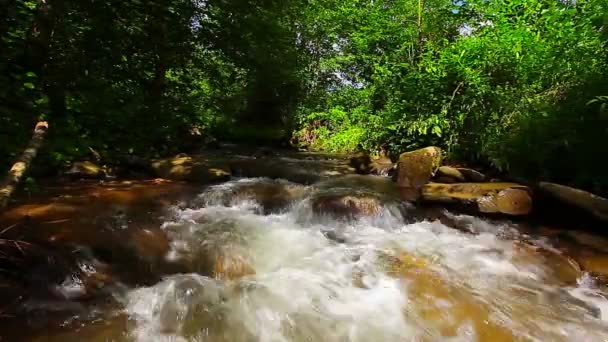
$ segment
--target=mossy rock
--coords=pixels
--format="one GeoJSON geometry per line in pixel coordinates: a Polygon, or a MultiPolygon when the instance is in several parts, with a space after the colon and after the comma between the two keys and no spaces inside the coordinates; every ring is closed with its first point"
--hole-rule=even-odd
{"type": "Polygon", "coordinates": [[[161,178],[183,181],[188,181],[200,183],[215,183],[230,180],[231,174],[228,165],[220,161],[210,159],[202,157],[178,156],[177,157],[157,160],[152,163],[152,167],[156,175],[161,178]]]}
{"type": "Polygon", "coordinates": [[[443,154],[441,149],[437,147],[433,146],[401,154],[398,163],[398,172],[397,183],[400,188],[410,189],[413,191],[404,191],[403,194],[412,194],[407,196],[406,200],[417,200],[420,194],[418,190],[424,185],[428,183],[435,172],[441,164],[443,159],[443,154]]]}

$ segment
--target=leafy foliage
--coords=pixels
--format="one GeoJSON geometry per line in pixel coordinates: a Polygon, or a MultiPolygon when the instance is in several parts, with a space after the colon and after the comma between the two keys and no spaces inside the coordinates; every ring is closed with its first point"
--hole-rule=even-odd
{"type": "Polygon", "coordinates": [[[441,0],[232,0],[92,1],[60,0],[36,1],[2,1],[0,25],[0,161],[6,166],[24,144],[34,123],[40,116],[50,121],[52,129],[44,164],[53,168],[97,150],[108,160],[124,154],[156,155],[196,148],[212,138],[267,143],[283,140],[293,130],[295,142],[313,149],[348,152],[360,145],[372,150],[388,143],[393,153],[432,144],[442,146],[457,160],[488,165],[519,176],[550,179],[603,191],[608,190],[607,163],[602,157],[608,147],[603,141],[608,129],[606,112],[608,91],[608,1],[602,0],[562,1],[534,0],[463,1],[441,0]]]}
{"type": "Polygon", "coordinates": [[[607,162],[597,157],[608,152],[601,138],[608,130],[605,114],[605,97],[608,92],[608,82],[603,75],[607,73],[606,17],[608,2],[601,0],[572,3],[539,0],[454,2],[448,1],[348,1],[354,6],[344,13],[344,7],[328,8],[336,13],[334,20],[342,19],[333,32],[333,50],[321,57],[319,78],[334,76],[331,82],[321,85],[324,96],[306,104],[300,110],[301,134],[317,138],[310,146],[324,148],[348,150],[357,145],[350,140],[356,140],[372,150],[387,142],[395,153],[430,144],[443,146],[456,158],[469,162],[489,164],[496,168],[529,178],[546,178],[600,190],[607,190],[608,179],[603,175],[607,162]]]}

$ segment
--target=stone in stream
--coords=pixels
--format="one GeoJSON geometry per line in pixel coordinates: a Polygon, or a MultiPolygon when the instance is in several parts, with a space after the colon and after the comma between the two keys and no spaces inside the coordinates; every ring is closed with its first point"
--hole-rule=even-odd
{"type": "Polygon", "coordinates": [[[475,209],[482,213],[498,213],[516,216],[525,215],[529,214],[532,209],[532,201],[529,188],[515,183],[466,183],[446,184],[433,183],[422,186],[422,200],[428,202],[440,202],[457,203],[469,205],[472,204],[475,209]]]}
{"type": "Polygon", "coordinates": [[[157,176],[162,178],[174,180],[196,182],[205,184],[226,181],[231,178],[231,174],[230,169],[227,164],[220,160],[201,156],[188,156],[180,155],[173,158],[162,159],[153,161],[152,168],[157,176]]]}
{"type": "Polygon", "coordinates": [[[575,257],[576,259],[582,268],[582,269],[595,275],[600,276],[604,279],[608,280],[608,254],[602,253],[581,253],[575,257]]]}
{"type": "Polygon", "coordinates": [[[350,217],[373,216],[380,214],[383,208],[383,203],[380,198],[372,194],[323,194],[312,199],[312,208],[314,213],[328,215],[336,217],[350,217]]]}
{"type": "Polygon", "coordinates": [[[183,266],[187,272],[197,273],[221,280],[235,280],[255,273],[254,263],[248,247],[255,239],[257,228],[231,218],[223,218],[218,220],[202,217],[197,220],[196,226],[185,229],[184,224],[188,226],[194,223],[181,223],[174,225],[170,225],[165,228],[173,244],[180,247],[169,254],[169,259],[173,262],[183,266]]]}
{"type": "Polygon", "coordinates": [[[441,178],[445,177],[446,178],[451,179],[454,181],[448,183],[464,182],[465,178],[463,174],[457,169],[449,166],[440,166],[437,170],[436,175],[441,178]]]}
{"type": "Polygon", "coordinates": [[[195,201],[203,206],[216,205],[228,206],[248,201],[252,201],[260,205],[263,213],[268,214],[282,210],[288,207],[292,203],[299,199],[303,198],[309,191],[310,187],[280,180],[256,179],[255,181],[241,180],[231,184],[229,190],[222,186],[216,189],[211,187],[195,201]]]}
{"type": "Polygon", "coordinates": [[[379,260],[385,265],[388,274],[397,278],[403,278],[407,280],[408,307],[404,308],[404,312],[413,319],[420,319],[429,324],[429,328],[437,334],[436,338],[453,337],[459,335],[459,328],[468,322],[472,324],[479,341],[511,341],[516,340],[513,332],[497,323],[491,319],[492,311],[489,305],[479,300],[465,288],[452,284],[433,269],[433,262],[426,258],[414,255],[405,251],[398,251],[394,253],[380,252],[379,260]]]}
{"type": "Polygon", "coordinates": [[[370,155],[366,152],[358,152],[351,157],[349,163],[351,167],[353,167],[358,174],[370,174],[372,169],[372,160],[370,155]]]}
{"type": "Polygon", "coordinates": [[[464,177],[467,182],[476,182],[474,183],[486,182],[488,179],[488,177],[482,173],[473,169],[467,168],[456,168],[456,170],[460,172],[464,177]]]}
{"type": "Polygon", "coordinates": [[[385,156],[383,156],[372,160],[371,167],[371,174],[381,176],[388,176],[393,169],[394,165],[392,161],[389,157],[385,156]]]}
{"type": "Polygon", "coordinates": [[[459,181],[453,178],[445,176],[438,176],[433,179],[433,182],[438,183],[448,184],[459,183],[459,181]]]}
{"type": "Polygon", "coordinates": [[[573,259],[563,254],[544,248],[521,241],[514,241],[513,246],[513,254],[510,261],[516,265],[522,267],[533,264],[541,264],[547,271],[544,280],[545,283],[549,283],[560,282],[567,285],[575,285],[577,281],[582,275],[582,270],[578,263],[573,259]]]}
{"type": "Polygon", "coordinates": [[[398,170],[397,181],[399,189],[400,188],[403,199],[409,201],[416,201],[420,196],[420,190],[422,186],[428,183],[443,160],[443,153],[441,149],[437,147],[432,146],[421,149],[401,154],[399,158],[397,166],[398,170]]]}
{"type": "Polygon", "coordinates": [[[81,162],[74,162],[65,174],[66,175],[72,178],[91,179],[102,179],[108,177],[107,171],[105,168],[101,167],[94,163],[89,161],[83,161],[81,162]]]}
{"type": "Polygon", "coordinates": [[[562,202],[582,209],[588,212],[603,222],[608,222],[608,199],[596,195],[586,191],[558,184],[546,182],[540,182],[539,187],[540,191],[562,202]]]}

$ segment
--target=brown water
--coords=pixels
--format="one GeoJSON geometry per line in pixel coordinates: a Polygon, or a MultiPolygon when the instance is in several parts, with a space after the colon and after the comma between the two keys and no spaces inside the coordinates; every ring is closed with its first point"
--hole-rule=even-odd
{"type": "Polygon", "coordinates": [[[245,178],[214,186],[204,187],[171,182],[139,181],[135,182],[83,183],[45,187],[44,193],[23,200],[0,218],[0,229],[11,227],[5,234],[31,241],[44,249],[22,259],[28,264],[25,272],[0,275],[0,341],[430,341],[443,340],[466,341],[599,341],[608,339],[608,293],[602,273],[608,274],[608,240],[589,233],[485,219],[404,205],[397,200],[389,181],[379,178],[350,176],[306,186],[261,178],[245,178]]]}

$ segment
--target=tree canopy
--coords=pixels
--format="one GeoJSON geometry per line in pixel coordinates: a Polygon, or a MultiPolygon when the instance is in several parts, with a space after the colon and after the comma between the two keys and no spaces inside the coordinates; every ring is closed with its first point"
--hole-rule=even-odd
{"type": "Polygon", "coordinates": [[[125,154],[149,156],[178,152],[212,138],[262,142],[287,141],[313,149],[348,153],[361,145],[373,151],[386,144],[395,153],[431,144],[444,147],[455,160],[484,164],[516,175],[566,182],[599,191],[608,189],[606,138],[608,126],[608,1],[487,0],[165,0],[150,2],[138,0],[7,0],[0,3],[0,162],[7,167],[27,141],[34,123],[40,119],[48,120],[51,126],[45,154],[47,164],[59,168],[72,159],[84,158],[92,149],[108,157],[125,154]]]}

